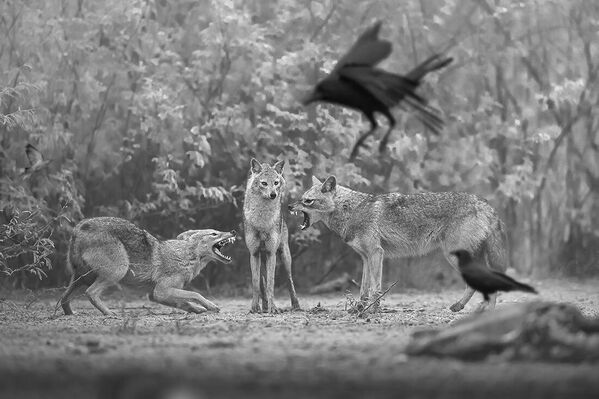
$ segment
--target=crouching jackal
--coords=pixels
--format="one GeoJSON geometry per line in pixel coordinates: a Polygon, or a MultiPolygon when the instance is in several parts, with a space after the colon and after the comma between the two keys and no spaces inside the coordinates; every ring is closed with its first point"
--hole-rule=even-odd
{"type": "Polygon", "coordinates": [[[72,273],[71,281],[60,301],[65,314],[71,315],[70,299],[75,290],[83,286],[88,286],[86,293],[91,303],[105,315],[115,315],[101,300],[100,296],[105,289],[118,284],[137,288],[147,291],[151,300],[169,306],[196,313],[202,313],[208,310],[220,311],[216,305],[198,293],[182,289],[213,259],[225,263],[231,262],[231,258],[221,252],[223,247],[235,241],[236,232],[222,232],[214,230],[190,230],[180,234],[174,240],[160,241],[146,231],[123,219],[111,217],[99,217],[81,221],[75,227],[70,241],[67,258],[67,264],[72,273]]]}
{"type": "MultiPolygon", "coordinates": [[[[302,195],[301,200],[289,205],[291,213],[303,212],[304,220],[300,228],[304,229],[319,221],[335,232],[362,257],[363,265],[361,293],[362,300],[372,299],[381,292],[383,257],[406,257],[424,255],[440,247],[449,264],[458,271],[458,259],[451,252],[464,249],[472,253],[480,251],[489,267],[504,272],[507,268],[506,239],[503,226],[495,211],[484,199],[468,193],[450,192],[408,194],[394,193],[376,195],[359,192],[336,184],[336,177],[330,176],[323,182],[313,177],[313,186],[302,195]]],[[[475,291],[468,287],[460,300],[449,308],[453,311],[462,310],[475,291]]],[[[497,296],[492,295],[485,305],[494,307],[497,296]]]]}
{"type": "Polygon", "coordinates": [[[282,173],[284,161],[279,161],[272,166],[252,159],[250,163],[250,172],[246,188],[244,204],[244,220],[245,240],[249,251],[253,293],[250,312],[255,313],[261,312],[260,299],[262,299],[262,311],[272,313],[278,313],[279,309],[274,305],[274,289],[276,261],[276,256],[279,252],[288,277],[288,286],[292,309],[300,309],[292,277],[291,258],[288,240],[288,229],[282,210],[285,193],[285,180],[282,173]],[[261,265],[263,258],[266,266],[266,292],[264,293],[262,287],[261,265]]]}

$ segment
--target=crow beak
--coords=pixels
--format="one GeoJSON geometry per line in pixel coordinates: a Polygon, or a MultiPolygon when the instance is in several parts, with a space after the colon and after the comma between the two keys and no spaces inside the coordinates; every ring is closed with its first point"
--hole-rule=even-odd
{"type": "Polygon", "coordinates": [[[319,95],[316,91],[309,92],[306,96],[301,99],[302,104],[305,106],[306,106],[313,102],[320,100],[320,96],[319,95]]]}

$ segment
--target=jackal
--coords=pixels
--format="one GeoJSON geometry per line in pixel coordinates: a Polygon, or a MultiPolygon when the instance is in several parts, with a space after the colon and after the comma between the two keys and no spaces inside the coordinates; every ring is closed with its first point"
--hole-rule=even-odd
{"type": "MultiPolygon", "coordinates": [[[[469,252],[481,251],[487,264],[494,269],[504,272],[507,267],[506,239],[503,224],[492,207],[483,199],[472,194],[457,192],[422,193],[414,194],[389,193],[376,195],[359,192],[336,184],[336,177],[330,176],[323,182],[313,177],[313,186],[302,195],[301,200],[289,205],[291,213],[303,212],[304,221],[300,227],[304,229],[320,220],[337,234],[361,256],[363,263],[361,297],[365,302],[381,292],[383,257],[406,257],[424,255],[440,247],[449,264],[458,271],[458,260],[451,252],[465,248],[469,252]]],[[[449,308],[454,312],[463,309],[475,291],[468,286],[461,299],[449,308]]],[[[493,308],[497,297],[492,294],[485,304],[493,308]]]]}
{"type": "Polygon", "coordinates": [[[262,311],[277,314],[280,310],[274,305],[274,289],[276,261],[276,256],[278,252],[288,275],[288,286],[292,309],[299,309],[300,305],[296,294],[292,276],[292,263],[288,240],[288,228],[282,210],[282,205],[285,198],[285,186],[286,182],[282,173],[285,161],[278,161],[272,167],[266,163],[262,164],[253,158],[250,163],[250,171],[247,183],[244,204],[244,221],[245,239],[250,255],[253,294],[250,312],[261,312],[260,299],[262,299],[262,311]],[[261,273],[262,259],[264,259],[266,274],[266,293],[261,288],[262,281],[261,273]]]}
{"type": "Polygon", "coordinates": [[[198,293],[182,289],[213,259],[225,263],[231,262],[231,258],[221,252],[223,247],[235,241],[236,231],[224,232],[213,230],[191,230],[181,233],[174,240],[160,241],[146,231],[126,220],[112,217],[99,217],[83,220],[75,226],[69,245],[67,260],[67,265],[72,274],[70,283],[60,300],[64,313],[68,315],[72,314],[70,299],[75,290],[83,286],[88,286],[86,293],[91,303],[105,315],[115,315],[101,300],[100,296],[105,289],[118,284],[137,288],[148,292],[150,300],[169,306],[196,313],[202,313],[208,310],[220,311],[216,305],[198,293]]]}

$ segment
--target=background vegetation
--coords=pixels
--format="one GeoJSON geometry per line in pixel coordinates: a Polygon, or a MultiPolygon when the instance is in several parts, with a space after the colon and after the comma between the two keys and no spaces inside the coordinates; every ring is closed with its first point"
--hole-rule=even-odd
{"type": "MultiPolygon", "coordinates": [[[[336,174],[342,184],[370,192],[462,190],[480,194],[497,207],[509,229],[513,266],[524,273],[586,275],[599,272],[599,47],[599,2],[592,0],[538,0],[518,2],[507,0],[389,0],[358,2],[351,0],[188,0],[180,1],[2,0],[0,4],[0,252],[5,287],[59,286],[65,282],[64,257],[70,227],[84,216],[113,215],[129,218],[159,237],[169,238],[186,229],[206,227],[240,230],[243,189],[251,156],[267,162],[285,158],[290,197],[298,197],[313,175],[336,174]],[[382,35],[394,43],[394,53],[382,66],[393,71],[406,71],[434,52],[446,51],[456,59],[449,67],[428,77],[422,92],[445,114],[446,128],[440,137],[429,136],[415,119],[397,110],[400,120],[386,156],[364,150],[355,163],[348,163],[349,149],[367,124],[357,113],[326,105],[304,109],[296,99],[325,74],[365,27],[380,18],[385,22],[382,35]],[[26,175],[25,143],[35,144],[51,162],[46,169],[26,175]]],[[[357,255],[322,227],[299,233],[298,220],[290,220],[296,276],[300,289],[341,271],[359,274],[357,255]]],[[[388,277],[402,276],[402,283],[423,286],[451,281],[456,278],[437,256],[389,262],[408,266],[388,269],[388,277]]],[[[243,244],[238,244],[233,266],[211,265],[199,285],[242,288],[248,284],[248,256],[243,244]]]]}

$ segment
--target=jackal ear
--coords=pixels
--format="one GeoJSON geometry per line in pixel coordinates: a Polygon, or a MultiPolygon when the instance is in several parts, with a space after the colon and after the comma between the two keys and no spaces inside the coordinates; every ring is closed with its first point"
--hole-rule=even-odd
{"type": "Polygon", "coordinates": [[[252,158],[250,162],[250,166],[252,174],[253,173],[260,173],[262,170],[262,166],[259,161],[258,161],[254,158],[252,158]]]}
{"type": "Polygon", "coordinates": [[[192,236],[201,230],[189,230],[179,234],[176,238],[178,240],[187,240],[192,236]]]}
{"type": "Polygon", "coordinates": [[[322,183],[319,179],[314,176],[312,176],[312,184],[315,185],[321,185],[322,183]]]}
{"type": "Polygon", "coordinates": [[[285,160],[282,160],[277,162],[273,165],[273,169],[279,174],[282,174],[283,169],[285,164],[285,160]]]}
{"type": "Polygon", "coordinates": [[[333,192],[336,188],[336,180],[335,176],[329,176],[322,185],[321,190],[322,193],[333,192]]]}

